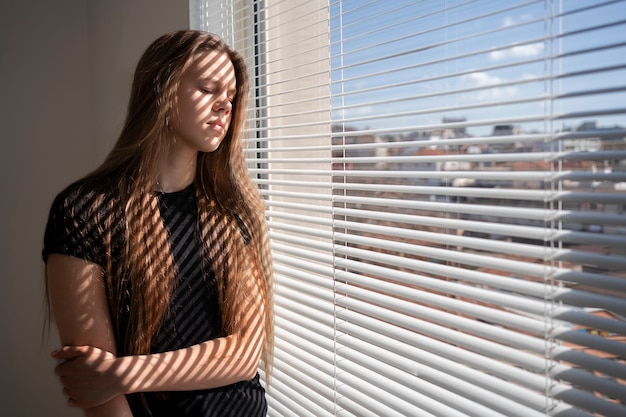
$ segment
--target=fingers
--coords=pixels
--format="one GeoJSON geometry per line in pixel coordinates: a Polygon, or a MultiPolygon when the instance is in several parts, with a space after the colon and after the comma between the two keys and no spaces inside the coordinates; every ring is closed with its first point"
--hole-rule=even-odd
{"type": "Polygon", "coordinates": [[[66,398],[67,396],[67,402],[68,406],[72,407],[76,407],[77,406],[74,399],[71,396],[71,394],[67,387],[64,387],[63,390],[63,394],[66,398]]]}
{"type": "Polygon", "coordinates": [[[62,393],[67,399],[67,405],[71,407],[82,408],[88,408],[94,405],[90,402],[89,398],[91,398],[88,392],[84,391],[84,386],[81,384],[75,385],[77,384],[73,383],[71,378],[61,376],[60,380],[63,386],[62,393]]]}
{"type": "Polygon", "coordinates": [[[66,346],[60,349],[56,350],[51,353],[52,358],[59,360],[70,360],[83,355],[83,353],[75,347],[66,346]]]}
{"type": "Polygon", "coordinates": [[[87,408],[99,405],[113,397],[117,393],[112,391],[111,377],[107,372],[116,358],[112,353],[90,346],[65,346],[51,353],[51,357],[61,362],[55,367],[54,372],[58,377],[63,387],[63,393],[68,399],[67,404],[72,407],[87,408]]]}
{"type": "Polygon", "coordinates": [[[90,346],[65,346],[52,352],[51,353],[52,358],[59,360],[70,360],[80,356],[83,356],[89,352],[90,346]]]}
{"type": "Polygon", "coordinates": [[[52,358],[61,362],[55,367],[54,372],[56,375],[61,377],[67,374],[70,369],[72,369],[70,362],[78,358],[84,357],[88,354],[90,350],[90,346],[65,346],[60,349],[56,350],[51,353],[52,358]]]}

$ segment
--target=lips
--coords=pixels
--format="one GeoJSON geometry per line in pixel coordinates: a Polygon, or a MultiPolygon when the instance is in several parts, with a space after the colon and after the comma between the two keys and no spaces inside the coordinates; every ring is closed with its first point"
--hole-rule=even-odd
{"type": "Polygon", "coordinates": [[[222,121],[218,120],[216,120],[206,123],[211,127],[215,129],[222,130],[222,131],[225,130],[225,125],[222,121]]]}

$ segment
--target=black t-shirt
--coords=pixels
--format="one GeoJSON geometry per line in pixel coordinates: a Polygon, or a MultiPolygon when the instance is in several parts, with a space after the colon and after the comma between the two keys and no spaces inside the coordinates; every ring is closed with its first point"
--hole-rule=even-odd
{"type": "MultiPolygon", "coordinates": [[[[161,216],[168,232],[170,246],[179,271],[168,311],[152,341],[151,353],[181,349],[219,336],[221,321],[214,277],[209,267],[203,264],[201,253],[201,239],[197,224],[198,213],[195,187],[191,185],[182,191],[171,193],[157,193],[161,216]]],[[[44,238],[43,260],[47,261],[48,254],[57,253],[79,257],[104,267],[110,261],[114,271],[123,246],[124,228],[123,215],[113,191],[108,195],[93,192],[86,187],[74,186],[59,194],[52,205],[44,238]],[[111,243],[109,253],[105,242],[108,235],[111,243]],[[102,216],[103,210],[108,211],[112,216],[102,216]]],[[[253,380],[208,390],[149,393],[127,396],[135,417],[205,417],[214,416],[253,417],[266,415],[267,407],[264,390],[257,375],[253,380]],[[143,405],[144,401],[148,405],[149,413],[143,405]]],[[[117,330],[118,346],[124,330],[117,330]]]]}

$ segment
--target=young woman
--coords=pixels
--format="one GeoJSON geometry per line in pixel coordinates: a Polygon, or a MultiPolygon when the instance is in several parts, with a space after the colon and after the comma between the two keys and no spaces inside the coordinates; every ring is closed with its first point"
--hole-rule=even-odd
{"type": "Polygon", "coordinates": [[[113,150],[98,169],[58,194],[51,208],[43,249],[48,297],[63,347],[51,355],[60,361],[54,372],[59,376],[70,406],[82,407],[86,416],[264,416],[267,406],[256,368],[261,358],[269,376],[273,338],[272,301],[272,271],[261,198],[246,171],[240,140],[246,109],[248,89],[247,71],[242,57],[213,35],[196,31],[181,31],[162,36],[150,45],[140,60],[135,73],[125,125],[113,150]]]}

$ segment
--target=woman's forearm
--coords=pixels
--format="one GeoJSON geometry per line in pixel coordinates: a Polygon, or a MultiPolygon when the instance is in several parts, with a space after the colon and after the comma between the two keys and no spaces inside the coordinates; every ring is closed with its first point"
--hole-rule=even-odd
{"type": "Polygon", "coordinates": [[[208,341],[183,349],[162,353],[121,357],[117,359],[118,363],[116,373],[120,381],[120,385],[125,393],[160,391],[174,391],[206,389],[228,385],[236,382],[252,379],[256,373],[262,347],[262,333],[243,341],[251,336],[233,335],[208,341]]]}
{"type": "Polygon", "coordinates": [[[265,335],[264,326],[264,306],[258,293],[250,289],[249,308],[245,311],[239,330],[227,336],[210,340],[182,349],[161,353],[123,357],[118,358],[119,364],[117,371],[120,383],[124,393],[163,391],[182,391],[215,388],[250,379],[255,376],[263,347],[265,335]]]}
{"type": "Polygon", "coordinates": [[[128,356],[118,358],[118,373],[123,391],[127,393],[157,391],[186,391],[219,387],[241,381],[252,379],[256,373],[261,350],[261,338],[256,341],[256,345],[243,350],[237,336],[233,335],[205,342],[183,349],[168,352],[145,355],[128,356]]]}

